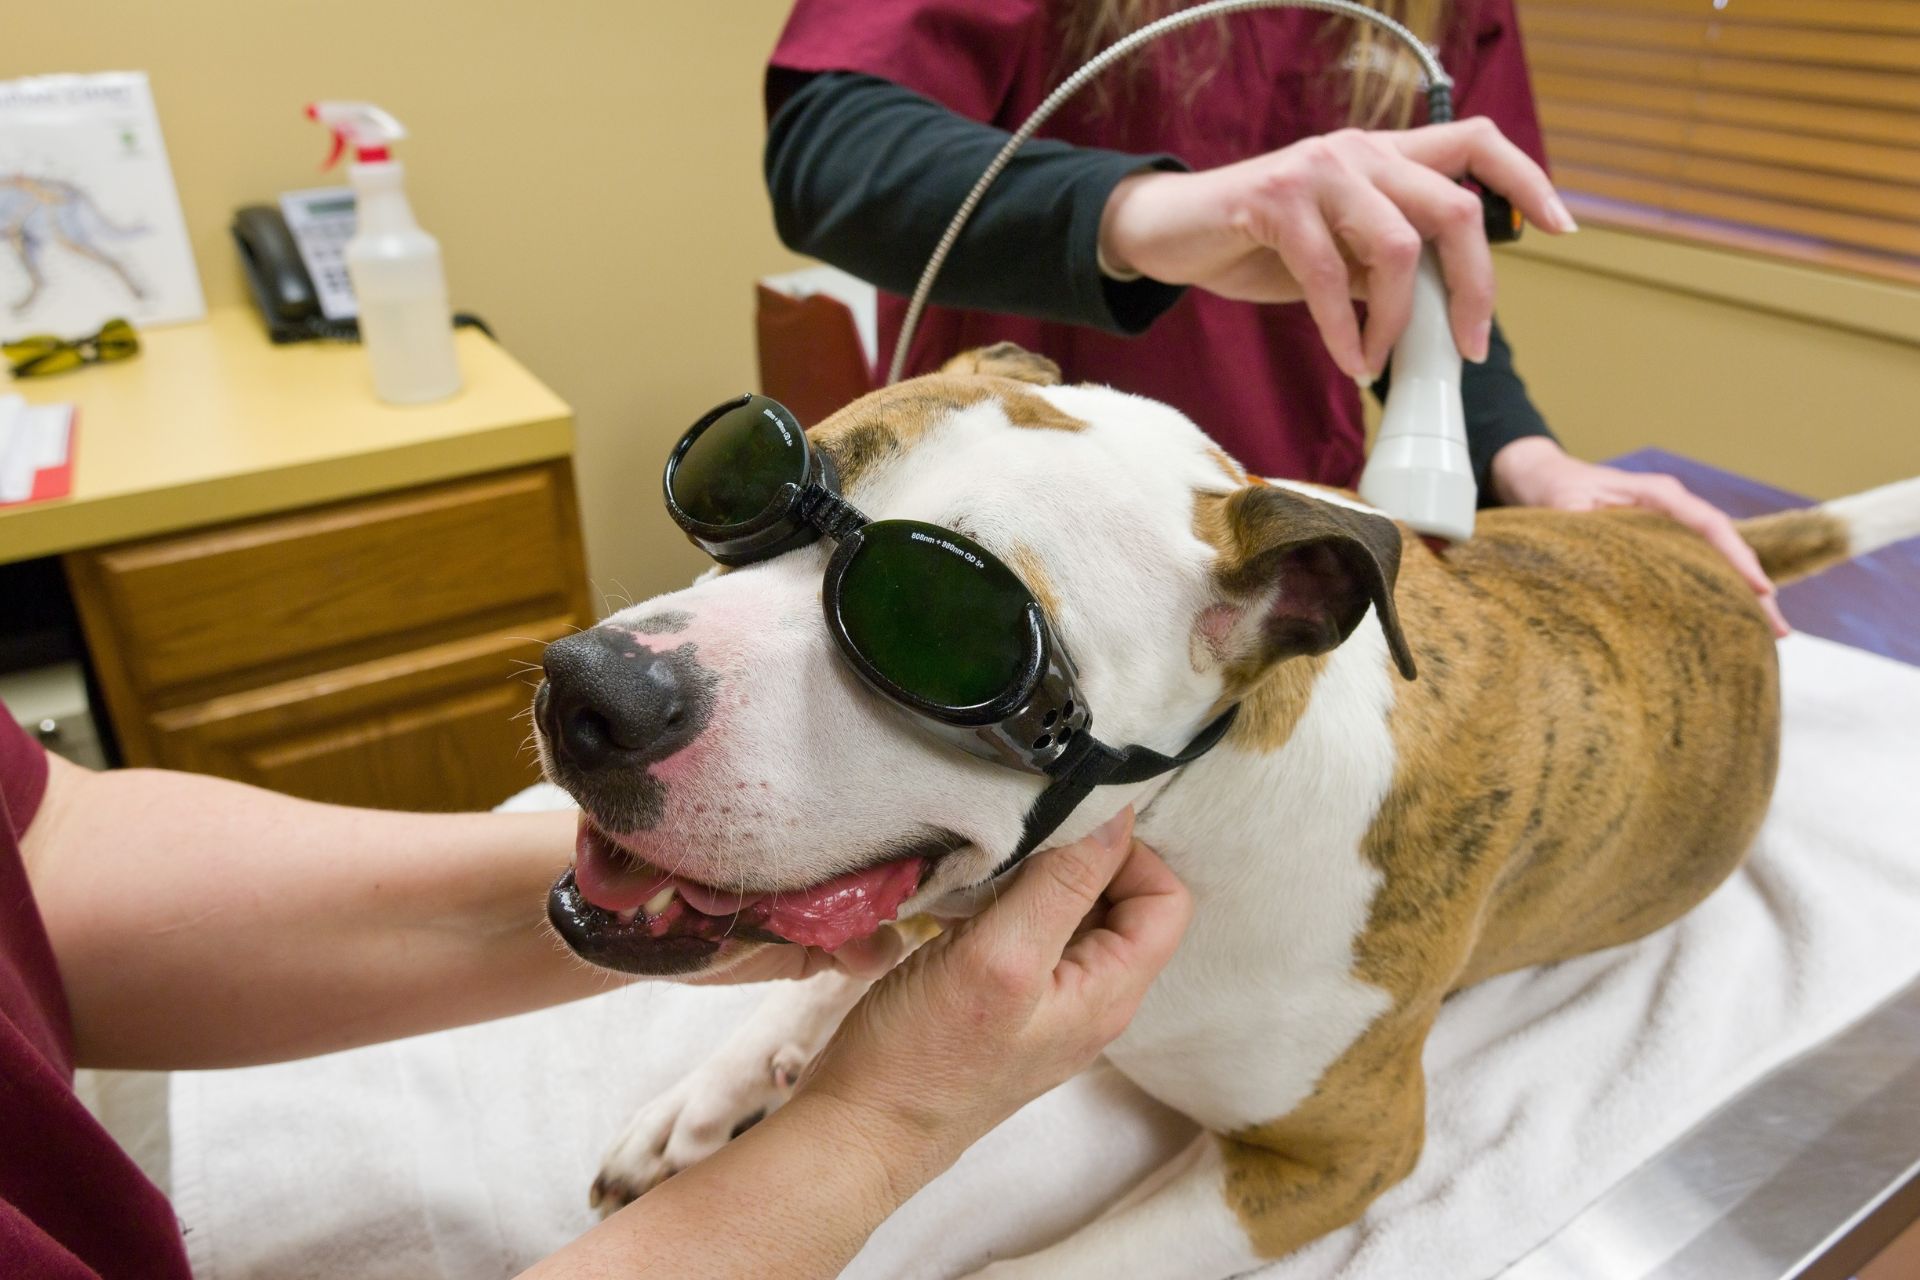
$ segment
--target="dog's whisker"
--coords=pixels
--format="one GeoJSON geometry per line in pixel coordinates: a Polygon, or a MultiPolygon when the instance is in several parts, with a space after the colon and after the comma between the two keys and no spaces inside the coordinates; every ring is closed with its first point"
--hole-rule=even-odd
{"type": "MultiPolygon", "coordinates": [[[[630,608],[636,602],[619,578],[612,579],[613,588],[617,590],[620,602],[619,609],[630,608]]],[[[603,589],[601,593],[603,610],[611,600],[611,593],[603,589]]],[[[608,614],[618,610],[607,609],[608,614]]]]}

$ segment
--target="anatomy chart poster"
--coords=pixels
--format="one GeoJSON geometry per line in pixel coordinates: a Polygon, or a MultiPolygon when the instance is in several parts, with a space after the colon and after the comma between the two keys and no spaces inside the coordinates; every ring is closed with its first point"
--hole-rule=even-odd
{"type": "Polygon", "coordinates": [[[37,77],[0,83],[0,341],[43,332],[70,338],[92,334],[108,319],[124,318],[140,326],[201,318],[205,307],[147,76],[130,72],[37,77]]]}

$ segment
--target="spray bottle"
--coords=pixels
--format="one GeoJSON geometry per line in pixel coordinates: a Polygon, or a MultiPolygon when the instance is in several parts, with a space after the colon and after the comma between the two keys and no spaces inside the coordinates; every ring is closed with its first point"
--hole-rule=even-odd
{"type": "Polygon", "coordinates": [[[391,115],[371,103],[319,102],[308,105],[306,114],[332,131],[335,145],[323,169],[332,167],[350,144],[356,153],[347,173],[356,196],[357,228],[344,253],[358,305],[360,330],[379,398],[391,404],[412,404],[445,399],[462,387],[438,240],[417,225],[403,189],[404,168],[390,156],[390,144],[405,137],[405,131],[391,115]]]}

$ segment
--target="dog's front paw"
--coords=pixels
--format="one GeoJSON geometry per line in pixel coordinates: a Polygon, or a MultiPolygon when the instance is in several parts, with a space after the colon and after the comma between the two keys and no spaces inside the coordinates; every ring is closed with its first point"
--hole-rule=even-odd
{"type": "Polygon", "coordinates": [[[663,1181],[708,1156],[786,1101],[791,1095],[808,1058],[798,1046],[785,1046],[751,1060],[715,1058],[700,1065],[664,1094],[639,1109],[603,1161],[589,1195],[590,1205],[604,1217],[612,1214],[663,1181]]]}

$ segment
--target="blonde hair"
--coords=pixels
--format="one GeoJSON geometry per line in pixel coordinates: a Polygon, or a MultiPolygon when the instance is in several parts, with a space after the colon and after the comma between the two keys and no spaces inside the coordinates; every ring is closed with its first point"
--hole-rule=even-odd
{"type": "MultiPolygon", "coordinates": [[[[1398,39],[1371,23],[1348,20],[1348,41],[1338,63],[1345,68],[1348,123],[1367,128],[1403,127],[1409,122],[1423,82],[1419,63],[1398,39]]],[[[1065,0],[1065,47],[1070,61],[1069,70],[1129,33],[1191,4],[1192,0],[1065,0]]],[[[1449,0],[1363,0],[1368,7],[1399,21],[1430,47],[1438,45],[1449,0]]],[[[1193,93],[1210,75],[1230,40],[1224,19],[1214,19],[1219,47],[1216,59],[1197,58],[1189,48],[1174,55],[1183,63],[1200,63],[1196,66],[1176,66],[1193,93]]],[[[1097,83],[1093,89],[1104,107],[1112,101],[1112,88],[1097,83]]]]}

